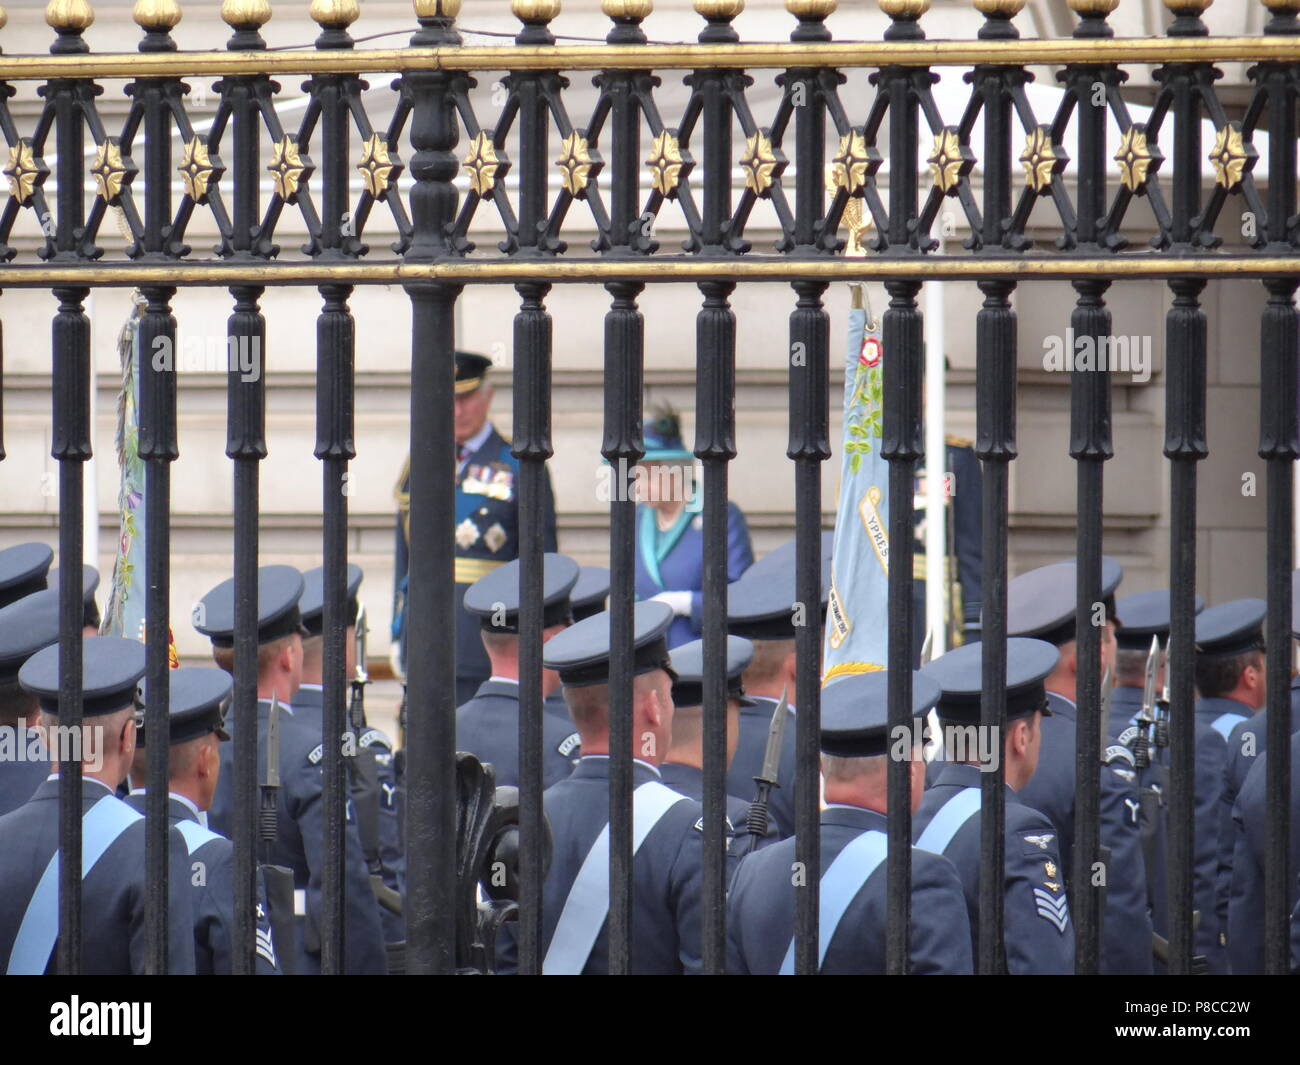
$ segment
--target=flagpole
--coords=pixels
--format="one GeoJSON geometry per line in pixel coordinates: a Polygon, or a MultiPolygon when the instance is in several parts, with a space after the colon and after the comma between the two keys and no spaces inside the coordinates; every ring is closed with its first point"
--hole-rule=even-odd
{"type": "MultiPolygon", "coordinates": [[[[925,389],[926,507],[925,545],[926,561],[926,626],[933,635],[932,656],[937,657],[946,651],[948,632],[946,607],[949,590],[946,529],[946,493],[944,489],[946,466],[945,300],[943,282],[930,281],[926,285],[925,303],[926,367],[925,389]]],[[[943,254],[944,236],[938,235],[940,246],[935,254],[943,254]]]]}

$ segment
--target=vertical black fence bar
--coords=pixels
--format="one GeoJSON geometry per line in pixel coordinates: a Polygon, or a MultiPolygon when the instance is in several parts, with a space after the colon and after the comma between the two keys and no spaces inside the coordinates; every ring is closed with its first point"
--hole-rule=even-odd
{"type": "MultiPolygon", "coordinates": [[[[1265,629],[1267,652],[1267,739],[1272,756],[1266,759],[1267,847],[1266,851],[1264,915],[1265,972],[1280,975],[1290,972],[1290,871],[1291,763],[1288,754],[1292,724],[1290,698],[1292,584],[1294,512],[1294,461],[1297,456],[1297,348],[1300,332],[1294,298],[1298,280],[1291,278],[1272,278],[1264,283],[1269,293],[1261,324],[1261,419],[1260,456],[1266,460],[1267,498],[1267,585],[1268,605],[1265,629]]],[[[1270,193],[1276,181],[1289,189],[1294,201],[1295,131],[1293,118],[1290,126],[1270,127],[1270,140],[1286,141],[1278,147],[1290,154],[1290,175],[1270,169],[1270,193]]],[[[1287,219],[1289,213],[1274,215],[1275,204],[1271,204],[1269,218],[1287,219]]],[[[1293,99],[1287,105],[1288,117],[1295,115],[1293,99]]]]}
{"type": "MultiPolygon", "coordinates": [[[[1070,454],[1076,461],[1078,522],[1076,635],[1078,660],[1073,861],[1070,898],[1076,932],[1076,973],[1091,974],[1098,972],[1101,943],[1101,894],[1093,873],[1100,858],[1099,808],[1101,763],[1100,682],[1101,627],[1093,622],[1101,584],[1103,462],[1112,456],[1109,369],[1072,372],[1070,454]]],[[[1076,99],[1078,138],[1077,239],[1082,250],[1099,252],[1106,234],[1107,93],[1121,78],[1112,65],[1071,65],[1059,76],[1076,99]]],[[[1093,277],[1074,280],[1077,299],[1070,321],[1074,342],[1066,356],[1072,361],[1081,339],[1091,338],[1094,352],[1107,350],[1102,345],[1111,328],[1111,318],[1102,298],[1110,282],[1093,277]]],[[[1103,9],[1077,5],[1082,19],[1073,32],[1076,38],[1093,39],[1113,36],[1103,9]]]]}
{"type": "MultiPolygon", "coordinates": [[[[1149,887],[1167,892],[1169,920],[1169,973],[1190,974],[1193,951],[1194,769],[1193,669],[1196,566],[1196,461],[1206,456],[1205,413],[1207,322],[1199,301],[1206,281],[1183,277],[1168,282],[1174,300],[1166,316],[1166,455],[1171,461],[1171,541],[1170,562],[1171,634],[1167,653],[1172,707],[1171,786],[1166,883],[1149,887]]],[[[1194,221],[1200,212],[1202,155],[1199,87],[1212,79],[1210,67],[1196,64],[1168,64],[1155,74],[1172,93],[1173,163],[1170,234],[1174,250],[1194,251],[1194,221]]],[[[1186,12],[1170,25],[1169,36],[1201,36],[1207,31],[1198,16],[1186,12]]]]}
{"type": "MultiPolygon", "coordinates": [[[[982,660],[981,726],[1001,747],[1005,733],[1009,480],[1009,463],[1016,458],[1016,378],[1017,318],[1010,302],[1016,284],[998,280],[978,283],[985,300],[976,317],[976,455],[982,462],[981,624],[982,660]]],[[[1012,120],[1010,91],[1028,80],[1022,68],[977,66],[970,78],[983,100],[984,125],[982,246],[988,250],[1000,251],[1004,244],[1003,222],[1011,215],[1012,120]]],[[[990,871],[980,881],[977,972],[986,975],[1004,971],[1005,765],[1000,757],[995,770],[981,774],[981,869],[990,871]]],[[[1009,12],[981,7],[987,17],[978,34],[981,40],[1014,40],[1020,37],[1009,12]]]]}
{"type": "MultiPolygon", "coordinates": [[[[891,300],[882,322],[884,414],[881,455],[889,464],[888,692],[887,696],[889,729],[911,729],[914,523],[914,483],[916,462],[923,457],[921,406],[924,349],[922,316],[915,302],[921,284],[913,281],[889,281],[885,286],[891,300]]],[[[888,96],[890,157],[906,162],[890,169],[888,243],[899,250],[917,249],[917,177],[918,121],[916,87],[931,78],[927,68],[884,67],[878,74],[878,91],[888,96]]],[[[886,964],[889,974],[907,974],[910,961],[911,840],[910,767],[905,761],[891,760],[888,767],[888,912],[886,964]]],[[[926,35],[917,23],[921,10],[900,7],[884,36],[889,41],[920,41],[926,35]]]]}
{"type": "MultiPolygon", "coordinates": [[[[178,457],[176,430],[176,322],[169,305],[176,289],[151,286],[141,289],[146,305],[138,329],[140,359],[136,366],[140,396],[138,453],[145,466],[146,517],[145,540],[145,631],[148,698],[145,713],[146,734],[165,736],[169,732],[170,538],[170,463],[178,457]]],[[[140,79],[129,88],[144,110],[143,127],[145,144],[143,261],[167,262],[166,235],[171,219],[171,105],[180,96],[177,79],[140,79]]],[[[169,927],[168,922],[168,744],[156,743],[147,747],[146,844],[145,971],[155,975],[167,973],[169,927]]],[[[136,21],[147,31],[138,48],[143,53],[175,52],[176,46],[169,33],[180,13],[158,10],[136,14],[136,21]]]]}
{"type": "MultiPolygon", "coordinates": [[[[643,455],[642,406],[644,355],[644,320],[635,301],[645,286],[639,282],[612,282],[605,286],[613,298],[604,322],[604,416],[602,454],[616,472],[610,503],[610,731],[609,830],[610,850],[608,942],[608,973],[622,976],[629,972],[633,894],[632,867],[632,687],[635,580],[635,518],[634,467],[643,455]]],[[[610,255],[624,257],[644,253],[654,245],[646,239],[652,219],[639,213],[639,186],[642,113],[636,95],[638,84],[648,78],[644,72],[604,71],[599,77],[599,88],[609,97],[609,193],[610,255]]],[[[644,39],[638,27],[616,26],[608,35],[630,45],[644,39]]]]}
{"type": "MultiPolygon", "coordinates": [[[[411,974],[448,974],[455,968],[454,906],[456,839],[454,636],[458,610],[454,581],[455,445],[454,437],[455,307],[461,286],[430,281],[412,281],[404,286],[412,301],[412,356],[410,434],[410,517],[411,543],[408,602],[407,864],[407,967],[411,974]]],[[[414,233],[404,259],[421,264],[454,254],[446,235],[456,214],[459,162],[454,152],[459,136],[452,91],[458,75],[432,70],[404,72],[401,83],[412,104],[410,208],[414,233]]],[[[419,28],[410,41],[417,48],[461,43],[453,23],[459,0],[416,0],[419,28]]]]}
{"type": "MultiPolygon", "coordinates": [[[[527,897],[520,897],[520,971],[528,975],[540,972],[540,947],[542,922],[543,752],[542,648],[546,461],[553,453],[551,434],[551,375],[552,321],[543,304],[550,284],[528,283],[515,286],[522,303],[514,321],[513,453],[521,462],[518,476],[520,587],[519,636],[519,788],[522,882],[527,897]]],[[[560,87],[557,75],[515,71],[510,74],[510,85],[518,100],[519,160],[518,225],[519,254],[530,257],[549,254],[543,236],[548,213],[549,134],[548,91],[558,94],[560,87]]],[[[536,17],[520,15],[524,25],[515,40],[518,45],[554,45],[555,39],[546,26],[555,12],[540,8],[536,17]]]]}
{"type": "MultiPolygon", "coordinates": [[[[821,465],[829,456],[829,317],[821,301],[828,285],[821,281],[792,282],[797,304],[789,317],[789,416],[787,456],[795,462],[796,596],[796,755],[795,794],[796,864],[803,873],[795,907],[795,973],[805,976],[819,971],[820,806],[821,568],[821,465]]],[[[785,97],[804,101],[795,110],[795,187],[794,237],[796,253],[817,253],[824,220],[825,107],[817,68],[791,68],[784,73],[785,97]]],[[[791,36],[830,37],[823,27],[802,22],[791,36]]]]}
{"type": "MultiPolygon", "coordinates": [[[[233,974],[251,975],[255,969],[256,841],[258,837],[257,767],[258,736],[257,703],[259,502],[260,462],[265,456],[265,322],[258,305],[265,288],[244,284],[229,288],[235,305],[226,325],[228,349],[237,355],[228,372],[227,410],[228,428],[226,455],[234,461],[233,523],[234,527],[234,782],[232,834],[235,860],[233,974]],[[241,372],[239,365],[251,353],[258,371],[251,376],[241,372]]],[[[230,108],[233,259],[252,261],[264,255],[255,236],[259,227],[261,117],[257,104],[265,79],[258,76],[227,76],[218,85],[230,108]]],[[[249,13],[228,19],[234,31],[226,47],[232,51],[254,51],[266,49],[258,30],[270,13],[249,13]]]]}
{"type": "MultiPolygon", "coordinates": [[[[729,462],[736,455],[734,405],[736,320],[728,301],[736,286],[730,282],[711,281],[699,284],[704,300],[696,320],[696,457],[701,460],[703,473],[703,642],[704,662],[703,719],[704,819],[702,905],[702,953],[705,973],[725,973],[726,811],[726,609],[729,575],[727,559],[729,462]]],[[[726,236],[733,206],[731,193],[733,113],[729,89],[736,75],[713,68],[695,69],[687,79],[700,100],[702,113],[702,239],[704,255],[727,254],[726,236]]],[[[712,18],[698,36],[701,44],[738,42],[739,38],[728,16],[712,18]]]]}
{"type": "MultiPolygon", "coordinates": [[[[90,325],[82,307],[89,290],[83,287],[58,287],[52,291],[59,304],[52,326],[53,389],[53,456],[59,463],[59,566],[65,577],[59,590],[60,648],[59,724],[67,730],[80,730],[83,718],[82,630],[83,602],[78,575],[83,561],[84,463],[91,457],[90,396],[90,325]]],[[[84,224],[84,130],[80,99],[83,84],[71,79],[52,79],[42,91],[54,108],[57,192],[52,261],[69,262],[80,258],[81,229],[84,224]]],[[[82,956],[81,867],[82,766],[80,760],[60,760],[59,829],[60,851],[58,973],[71,976],[80,972],[82,956]]],[[[51,20],[58,36],[50,50],[53,55],[85,54],[90,50],[80,34],[93,19],[88,5],[81,9],[59,10],[51,20]]]]}
{"type": "MultiPolygon", "coordinates": [[[[351,725],[346,719],[346,638],[348,486],[347,464],[356,455],[353,436],[355,327],[348,305],[351,285],[327,284],[318,288],[324,304],[317,320],[317,437],[314,455],[322,461],[323,543],[323,715],[324,829],[321,931],[321,969],[323,975],[336,975],[344,970],[345,946],[344,914],[347,776],[345,737],[351,725]]],[[[315,76],[306,87],[320,103],[322,204],[319,239],[323,261],[349,258],[348,225],[349,206],[350,94],[359,91],[355,78],[328,74],[315,76]]],[[[324,12],[311,11],[323,29],[315,42],[318,49],[352,49],[349,12],[338,7],[324,12]]]]}
{"type": "MultiPolygon", "coordinates": [[[[1266,462],[1267,500],[1267,532],[1266,561],[1268,607],[1265,627],[1268,693],[1266,739],[1273,756],[1266,759],[1266,794],[1267,818],[1264,907],[1265,973],[1282,975],[1290,970],[1289,902],[1292,884],[1289,853],[1292,817],[1291,764],[1288,754],[1293,723],[1290,703],[1291,625],[1291,569],[1293,565],[1294,495],[1293,464],[1297,454],[1297,344],[1300,337],[1294,300],[1298,279],[1277,277],[1264,281],[1269,298],[1261,318],[1261,388],[1260,455],[1266,462]]],[[[1269,140],[1267,220],[1267,248],[1279,254],[1296,254],[1297,70],[1295,63],[1262,63],[1252,71],[1258,87],[1266,91],[1269,140]]],[[[1295,5],[1271,5],[1274,14],[1264,29],[1269,34],[1300,34],[1295,5]]]]}

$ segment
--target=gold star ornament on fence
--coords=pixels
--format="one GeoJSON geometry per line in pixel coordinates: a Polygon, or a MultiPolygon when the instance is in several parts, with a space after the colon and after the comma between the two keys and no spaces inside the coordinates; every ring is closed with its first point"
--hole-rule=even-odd
{"type": "Polygon", "coordinates": [[[1227,189],[1232,189],[1241,181],[1245,173],[1248,157],[1239,122],[1231,122],[1218,130],[1214,145],[1209,155],[1209,159],[1216,171],[1216,183],[1227,189]]]}
{"type": "Polygon", "coordinates": [[[585,190],[591,180],[600,169],[600,163],[592,158],[587,139],[574,130],[562,141],[560,157],[555,162],[561,171],[563,188],[572,196],[577,197],[585,190]]]}
{"type": "Polygon", "coordinates": [[[1143,126],[1134,123],[1123,135],[1119,148],[1114,157],[1119,165],[1122,184],[1131,192],[1137,192],[1145,183],[1155,160],[1143,126]]]}
{"type": "Polygon", "coordinates": [[[42,185],[49,172],[44,163],[36,158],[29,138],[23,138],[10,147],[9,160],[3,171],[9,183],[10,193],[20,205],[26,204],[36,189],[42,185]]]}
{"type": "Polygon", "coordinates": [[[222,172],[211,157],[207,144],[198,135],[194,135],[182,150],[182,160],[178,167],[186,193],[192,200],[199,204],[206,203],[211,189],[222,172]]]}
{"type": "Polygon", "coordinates": [[[746,140],[745,150],[740,160],[741,167],[745,173],[746,187],[757,195],[761,195],[771,187],[775,179],[785,167],[785,162],[779,159],[768,136],[761,131],[757,131],[746,140]]]}
{"type": "Polygon", "coordinates": [[[314,169],[308,158],[301,154],[298,145],[292,135],[286,134],[272,148],[272,162],[267,168],[272,174],[276,194],[283,200],[290,203],[294,202],[300,189],[304,185],[314,169]]]}
{"type": "Polygon", "coordinates": [[[667,197],[677,188],[684,173],[685,164],[677,137],[667,130],[663,130],[653,138],[650,154],[645,161],[651,173],[652,188],[662,196],[667,197]]]}
{"type": "Polygon", "coordinates": [[[495,147],[490,136],[481,130],[470,142],[469,149],[463,161],[463,165],[469,177],[471,186],[475,194],[481,197],[487,196],[495,186],[498,172],[503,162],[497,157],[495,147]]]}
{"type": "Polygon", "coordinates": [[[134,171],[125,164],[118,141],[110,137],[99,145],[91,170],[96,183],[98,196],[108,203],[112,203],[120,194],[123,187],[134,171]]]}
{"type": "Polygon", "coordinates": [[[387,143],[379,133],[373,133],[363,144],[361,162],[356,168],[362,178],[366,191],[376,200],[383,200],[403,169],[402,163],[391,155],[387,143]]]}
{"type": "Polygon", "coordinates": [[[1030,132],[1026,145],[1018,159],[1026,171],[1026,184],[1033,190],[1040,193],[1049,188],[1052,178],[1064,166],[1064,160],[1057,156],[1051,137],[1050,129],[1045,126],[1038,126],[1030,132]]]}

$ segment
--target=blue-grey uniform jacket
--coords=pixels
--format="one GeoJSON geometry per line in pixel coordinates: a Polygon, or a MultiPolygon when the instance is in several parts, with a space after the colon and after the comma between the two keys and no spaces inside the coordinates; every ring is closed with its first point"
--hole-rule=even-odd
{"type": "MultiPolygon", "coordinates": [[[[769,819],[767,834],[756,843],[755,837],[746,831],[749,807],[750,803],[728,794],[726,803],[728,823],[733,836],[727,852],[738,861],[753,850],[770,845],[780,839],[775,824],[769,819]]],[[[664,782],[670,787],[703,805],[704,795],[704,772],[702,768],[665,761],[659,768],[664,782]]]]}
{"type": "MultiPolygon", "coordinates": [[[[754,696],[755,706],[742,706],[740,712],[738,742],[727,776],[726,791],[747,803],[756,795],[755,777],[761,773],[773,714],[780,700],[754,696]]],[[[788,709],[789,718],[786,723],[778,769],[779,786],[772,790],[769,802],[769,812],[781,838],[792,836],[795,830],[794,792],[796,776],[795,736],[796,726],[793,709],[788,709]]]]}
{"type": "MultiPolygon", "coordinates": [[[[793,941],[796,894],[794,883],[795,839],[787,839],[745,858],[737,871],[728,896],[727,927],[727,972],[749,975],[779,974],[793,941]]],[[[957,872],[947,858],[912,848],[911,971],[916,974],[966,974],[972,972],[971,940],[966,906],[957,872]]],[[[881,860],[859,888],[851,875],[847,878],[853,894],[825,949],[820,971],[825,974],[884,974],[886,942],[886,862],[881,860]]],[[[886,815],[857,807],[831,805],[821,812],[820,843],[823,878],[842,851],[866,832],[886,833],[886,815]]]]}
{"type": "MultiPolygon", "coordinates": [[[[1264,965],[1264,929],[1265,861],[1269,815],[1266,797],[1266,775],[1267,753],[1256,758],[1236,801],[1233,812],[1235,835],[1228,913],[1227,949],[1232,975],[1262,973],[1264,965]]],[[[1288,882],[1288,910],[1292,915],[1291,939],[1293,946],[1291,962],[1293,969],[1300,964],[1300,958],[1293,949],[1300,940],[1300,930],[1295,922],[1300,915],[1300,881],[1295,873],[1300,867],[1300,750],[1300,731],[1292,735],[1290,747],[1291,771],[1289,860],[1291,873],[1288,882]]]]}
{"type": "Polygon", "coordinates": [[[50,773],[51,769],[48,758],[34,759],[28,756],[39,751],[44,755],[44,747],[34,731],[28,730],[21,722],[15,730],[12,726],[0,726],[0,733],[8,731],[13,736],[14,750],[21,744],[23,755],[21,759],[14,757],[0,758],[0,816],[9,813],[27,802],[50,773]]]}
{"type": "MultiPolygon", "coordinates": [[[[519,682],[504,678],[491,678],[481,684],[473,698],[458,708],[456,714],[456,749],[474,754],[481,762],[493,764],[496,786],[519,786],[519,682]]],[[[580,756],[580,739],[559,689],[543,700],[542,729],[543,769],[543,787],[547,788],[570,775],[580,756]]]]}
{"type": "Polygon", "coordinates": [[[1227,847],[1219,841],[1228,828],[1223,823],[1222,803],[1228,757],[1228,738],[1236,726],[1253,715],[1252,709],[1236,700],[1217,698],[1199,699],[1195,706],[1195,744],[1193,878],[1193,906],[1201,913],[1194,939],[1195,951],[1207,958],[1209,973],[1221,975],[1229,972],[1225,943],[1226,931],[1221,922],[1222,911],[1219,898],[1219,866],[1221,850],[1227,847]]]}
{"type": "MultiPolygon", "coordinates": [[[[229,975],[233,972],[234,912],[234,852],[231,840],[202,826],[195,807],[173,793],[169,796],[168,815],[171,826],[178,829],[185,839],[189,857],[188,882],[192,885],[196,973],[200,975],[229,975]]],[[[280,974],[266,903],[264,883],[259,867],[256,886],[255,971],[258,975],[280,974]]],[[[144,815],[147,801],[144,789],[132,790],[125,802],[144,815]]]]}
{"type": "MultiPolygon", "coordinates": [[[[637,850],[633,862],[634,900],[632,919],[630,971],[634,974],[692,974],[701,971],[701,918],[703,811],[700,804],[683,796],[662,816],[637,850]]],[[[609,757],[584,755],[571,775],[546,791],[543,808],[553,836],[552,858],[543,886],[542,955],[546,957],[580,868],[609,822],[609,757]]],[[[607,910],[582,971],[583,975],[605,975],[608,970],[607,910]]],[[[517,964],[511,924],[503,925],[498,954],[498,971],[513,972],[517,964]]],[[[633,764],[633,788],[661,779],[656,768],[637,759],[633,764]]]]}
{"type": "MultiPolygon", "coordinates": [[[[1267,749],[1267,708],[1263,708],[1252,716],[1238,722],[1229,733],[1219,813],[1218,850],[1216,896],[1220,929],[1226,932],[1228,907],[1235,836],[1233,809],[1247,776],[1258,758],[1267,749]]],[[[1292,678],[1289,690],[1293,732],[1300,731],[1300,675],[1292,678]]]]}
{"type": "MultiPolygon", "coordinates": [[[[325,809],[323,799],[323,771],[319,758],[312,760],[321,737],[294,720],[282,705],[279,718],[281,786],[277,794],[278,834],[270,855],[271,862],[293,870],[296,892],[305,891],[305,921],[319,922],[324,858],[325,809]]],[[[377,904],[371,888],[355,824],[345,823],[345,933],[344,972],[351,974],[384,974],[387,970],[383,933],[377,904]]],[[[221,769],[216,793],[209,815],[209,827],[224,835],[231,836],[233,813],[235,715],[232,710],[224,724],[233,741],[221,744],[221,769]]],[[[311,949],[320,937],[314,932],[309,938],[304,920],[295,921],[297,932],[295,976],[320,972],[319,948],[311,949]]],[[[258,700],[258,764],[265,755],[269,700],[258,700]]],[[[288,945],[277,944],[278,951],[289,950],[288,945]]]]}
{"type": "MultiPolygon", "coordinates": [[[[1149,974],[1153,972],[1152,930],[1139,821],[1140,802],[1132,756],[1122,745],[1104,746],[1100,776],[1100,846],[1109,849],[1109,863],[1105,871],[1105,902],[1103,914],[1102,972],[1110,974],[1149,974]]],[[[1020,802],[1046,816],[1059,833],[1061,867],[1068,883],[1071,867],[1075,819],[1074,811],[1077,710],[1074,702],[1054,692],[1047,693],[1052,715],[1041,720],[1042,735],[1037,769],[1033,778],[1018,795],[1020,802]]]]}
{"type": "MultiPolygon", "coordinates": [[[[1011,974],[1069,974],[1074,972],[1074,929],[1071,923],[1056,830],[1045,816],[1024,805],[1013,788],[1005,788],[1005,881],[1004,888],[1005,970],[1011,974]]],[[[980,769],[974,765],[947,763],[934,786],[926,792],[912,822],[914,844],[943,854],[955,866],[962,884],[972,935],[972,957],[978,950],[981,815],[979,809],[980,769]],[[966,814],[966,801],[972,802],[972,814],[966,814]],[[957,806],[950,805],[957,796],[963,796],[957,806]]]]}
{"type": "MultiPolygon", "coordinates": [[[[1170,799],[1168,748],[1157,749],[1154,743],[1154,729],[1149,729],[1150,763],[1145,769],[1136,769],[1140,804],[1140,828],[1153,932],[1168,939],[1167,872],[1167,812],[1170,799]]],[[[1108,744],[1122,744],[1131,751],[1137,735],[1135,718],[1141,712],[1142,688],[1121,684],[1113,689],[1111,697],[1108,744]]]]}
{"type": "MultiPolygon", "coordinates": [[[[493,427],[481,447],[467,457],[456,476],[455,544],[457,704],[467,702],[490,673],[490,664],[481,640],[479,619],[462,608],[465,590],[494,566],[518,558],[520,542],[517,477],[521,466],[508,441],[493,427]]],[[[407,655],[405,617],[409,551],[409,468],[398,488],[399,510],[396,525],[395,583],[393,637],[400,641],[403,663],[407,655]]],[[[549,472],[544,480],[543,519],[543,552],[557,551],[557,525],[549,472]]]]}
{"type": "MultiPolygon", "coordinates": [[[[376,728],[365,728],[357,739],[358,748],[368,749],[374,753],[379,788],[378,839],[378,854],[382,863],[384,884],[401,895],[405,894],[405,856],[397,803],[398,792],[391,740],[376,728]]],[[[301,685],[293,699],[292,707],[295,721],[313,733],[320,740],[323,736],[323,688],[313,685],[301,685]]],[[[403,918],[381,907],[380,912],[386,942],[397,943],[405,941],[405,930],[403,918]]],[[[317,747],[312,753],[318,763],[323,753],[323,747],[317,747]]],[[[353,820],[353,813],[349,806],[349,820],[353,820]]]]}
{"type": "MultiPolygon", "coordinates": [[[[119,804],[132,823],[113,841],[83,879],[82,975],[143,975],[145,971],[145,821],[116,797],[108,786],[94,779],[82,778],[82,817],[99,802],[119,804]]],[[[0,972],[7,970],[20,926],[38,885],[58,846],[59,779],[46,779],[26,804],[0,818],[0,972]]],[[[195,973],[195,941],[189,932],[193,924],[189,858],[181,832],[171,829],[168,842],[168,923],[180,933],[168,937],[168,973],[175,975],[195,973]]],[[[52,951],[45,972],[55,972],[57,951],[52,951]]]]}

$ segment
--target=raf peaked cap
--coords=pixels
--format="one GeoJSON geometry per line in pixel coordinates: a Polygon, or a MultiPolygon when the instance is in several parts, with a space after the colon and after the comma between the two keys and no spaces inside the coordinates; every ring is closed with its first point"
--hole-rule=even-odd
{"type": "Polygon", "coordinates": [[[1229,656],[1265,648],[1262,629],[1267,607],[1265,600],[1256,598],[1243,598],[1207,608],[1196,619],[1195,631],[1197,654],[1205,656],[1229,656]]]}
{"type": "MultiPolygon", "coordinates": [[[[1050,717],[1044,681],[1059,661],[1059,652],[1055,646],[1043,640],[1017,637],[1007,639],[1006,700],[1006,716],[1009,720],[1039,711],[1050,717]]],[[[968,723],[979,723],[982,686],[982,642],[976,641],[957,648],[941,656],[925,666],[922,671],[938,684],[943,692],[937,703],[940,719],[968,723]]]]}
{"type": "MultiPolygon", "coordinates": [[[[855,758],[885,755],[889,749],[888,703],[888,671],[882,670],[845,676],[827,685],[821,692],[821,713],[820,746],[823,753],[834,756],[855,758]]],[[[912,676],[912,716],[919,719],[938,702],[941,692],[938,684],[921,672],[913,671],[912,676]]]]}
{"type": "MultiPolygon", "coordinates": [[[[672,689],[672,697],[675,707],[702,707],[704,700],[704,640],[694,640],[671,650],[670,661],[676,676],[672,689]]],[[[753,645],[748,639],[728,635],[725,647],[726,693],[728,699],[738,699],[743,706],[756,705],[754,701],[745,696],[741,676],[753,658],[753,645]]]]}
{"type": "MultiPolygon", "coordinates": [[[[796,542],[791,540],[770,552],[751,567],[727,589],[727,628],[729,633],[753,640],[771,640],[794,639],[796,632],[794,611],[797,600],[796,555],[796,542]]],[[[831,582],[831,551],[833,543],[833,532],[822,532],[820,607],[817,617],[804,619],[805,623],[819,625],[828,602],[831,582]]]]}
{"type": "MultiPolygon", "coordinates": [[[[298,604],[302,625],[310,636],[319,636],[323,634],[324,622],[324,567],[317,567],[303,573],[303,591],[298,604]]],[[[344,620],[345,627],[355,624],[358,613],[358,590],[364,575],[359,566],[349,563],[346,572],[346,593],[347,599],[344,620]]]]}
{"type": "MultiPolygon", "coordinates": [[[[138,682],[146,670],[146,654],[144,643],[122,637],[93,636],[83,638],[83,717],[87,718],[109,714],[135,706],[138,682]]],[[[23,688],[37,696],[42,710],[53,715],[58,713],[59,691],[59,647],[57,643],[35,653],[20,669],[18,679],[23,688]]]]}
{"type": "MultiPolygon", "coordinates": [[[[479,579],[466,590],[463,602],[465,610],[478,616],[483,630],[500,633],[518,633],[521,601],[521,561],[517,559],[496,568],[479,579]]],[[[572,559],[559,553],[545,553],[543,557],[542,591],[544,628],[568,624],[572,621],[570,594],[579,577],[579,565],[572,559]]]]}
{"type": "Polygon", "coordinates": [[[35,653],[57,642],[59,635],[59,608],[57,592],[50,590],[36,592],[0,609],[0,683],[10,683],[16,680],[23,663],[35,653]]]}
{"type": "MultiPolygon", "coordinates": [[[[99,571],[95,567],[88,565],[82,565],[82,603],[88,603],[92,602],[100,581],[99,571]]],[[[48,590],[57,593],[59,587],[61,575],[61,567],[56,567],[48,573],[48,590]]]]}
{"type": "MultiPolygon", "coordinates": [[[[299,605],[304,588],[303,574],[289,565],[262,566],[258,571],[257,604],[257,643],[264,644],[302,630],[299,605]]],[[[195,629],[210,638],[214,646],[228,648],[234,645],[235,611],[235,591],[233,577],[221,583],[205,595],[196,610],[195,629]]]]}
{"type": "MultiPolygon", "coordinates": [[[[1076,637],[1075,617],[1077,586],[1076,561],[1072,559],[1034,569],[1011,580],[1007,590],[1007,632],[1009,636],[1034,637],[1059,646],[1076,637]]],[[[1123,577],[1123,569],[1119,562],[1109,556],[1101,556],[1101,597],[1109,618],[1116,617],[1114,593],[1123,577]]]]}
{"type": "MultiPolygon", "coordinates": [[[[1115,601],[1118,624],[1116,635],[1117,643],[1120,648],[1132,650],[1148,650],[1152,636],[1158,637],[1161,648],[1167,646],[1171,622],[1170,594],[1167,589],[1130,594],[1115,601]]],[[[1194,598],[1194,614],[1199,614],[1204,608],[1204,598],[1198,594],[1194,598]]]]}
{"type": "Polygon", "coordinates": [[[6,606],[24,597],[47,587],[46,577],[53,559],[53,550],[45,543],[31,542],[17,545],[0,551],[0,607],[6,606]]]}
{"type": "Polygon", "coordinates": [[[578,580],[569,594],[574,620],[579,621],[605,610],[609,593],[610,581],[610,572],[606,567],[592,566],[581,566],[579,572],[578,580]]]}
{"type": "MultiPolygon", "coordinates": [[[[233,686],[232,677],[223,670],[213,667],[188,667],[168,671],[169,691],[169,744],[174,745],[214,732],[222,741],[230,739],[223,726],[233,686]]],[[[148,681],[141,680],[137,690],[137,701],[148,711],[148,681]]],[[[142,724],[137,733],[137,745],[143,747],[145,743],[145,728],[142,724]]]]}
{"type": "Polygon", "coordinates": [[[473,391],[481,386],[492,364],[489,358],[480,354],[457,350],[455,354],[455,394],[460,395],[473,391]]]}
{"type": "MultiPolygon", "coordinates": [[[[547,641],[543,648],[543,663],[546,668],[558,671],[562,683],[573,688],[608,683],[610,673],[611,633],[612,613],[604,611],[568,628],[547,641]]],[[[662,668],[673,676],[665,638],[674,616],[666,604],[656,601],[644,601],[634,604],[633,629],[633,675],[640,675],[662,668]]]]}

